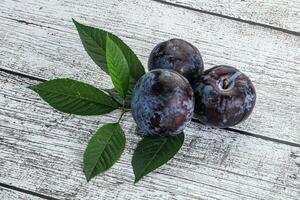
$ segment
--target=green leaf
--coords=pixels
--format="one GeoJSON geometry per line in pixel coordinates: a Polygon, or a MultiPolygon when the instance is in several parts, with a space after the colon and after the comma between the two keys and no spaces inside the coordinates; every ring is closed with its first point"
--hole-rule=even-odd
{"type": "Polygon", "coordinates": [[[118,104],[123,105],[124,102],[125,109],[126,108],[130,108],[131,106],[131,95],[129,92],[126,96],[125,101],[123,99],[118,93],[115,89],[105,89],[105,90],[118,104]]]}
{"type": "Polygon", "coordinates": [[[62,112],[67,113],[81,115],[99,115],[108,113],[118,108],[118,104],[109,96],[102,91],[92,86],[75,80],[67,79],[56,79],[48,81],[35,85],[28,87],[36,92],[50,105],[54,108],[62,112]]]}
{"type": "Polygon", "coordinates": [[[126,97],[128,89],[130,77],[127,60],[126,59],[120,48],[119,48],[113,40],[112,41],[108,35],[107,34],[106,45],[106,58],[108,70],[116,90],[123,99],[126,97]]]}
{"type": "Polygon", "coordinates": [[[109,32],[99,29],[81,24],[73,19],[73,21],[77,29],[83,45],[88,54],[97,65],[104,71],[108,73],[107,65],[106,60],[106,38],[108,33],[110,39],[114,41],[116,45],[120,48],[124,55],[126,59],[128,64],[131,77],[137,81],[145,72],[144,68],[136,55],[121,39],[109,32]]]}
{"type": "MultiPolygon", "coordinates": [[[[129,86],[127,94],[125,100],[125,106],[124,104],[125,108],[126,108],[130,109],[131,105],[131,100],[133,92],[133,91],[136,83],[132,78],[129,83],[129,86]]],[[[117,102],[121,105],[122,105],[123,101],[124,101],[122,97],[120,97],[120,96],[116,90],[114,89],[105,89],[106,92],[117,102]]]]}
{"type": "Polygon", "coordinates": [[[84,154],[83,162],[84,166],[84,171],[87,181],[89,181],[98,174],[103,172],[107,170],[114,165],[121,155],[125,147],[125,143],[126,139],[123,131],[117,122],[112,124],[107,124],[98,129],[94,136],[90,140],[84,154]]]}
{"type": "Polygon", "coordinates": [[[181,147],[184,141],[184,132],[175,136],[168,137],[164,138],[158,137],[145,137],[138,145],[133,155],[132,164],[135,176],[135,183],[139,181],[142,177],[161,166],[171,159],[177,153],[181,147]]]}
{"type": "Polygon", "coordinates": [[[85,49],[88,54],[92,59],[101,69],[107,73],[108,73],[107,67],[106,64],[105,54],[106,36],[107,32],[103,30],[98,29],[78,23],[78,22],[73,19],[73,23],[74,23],[76,27],[83,45],[85,49]]]}

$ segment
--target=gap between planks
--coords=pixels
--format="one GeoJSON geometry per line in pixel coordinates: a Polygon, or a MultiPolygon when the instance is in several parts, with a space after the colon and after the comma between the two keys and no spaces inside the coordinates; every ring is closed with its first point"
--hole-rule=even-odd
{"type": "MultiPolygon", "coordinates": [[[[56,113],[32,93],[28,92],[25,86],[37,83],[29,79],[20,77],[6,73],[1,73],[5,102],[9,102],[2,111],[3,121],[9,122],[3,129],[4,136],[2,142],[5,148],[2,155],[4,155],[2,181],[21,187],[58,198],[77,199],[84,197],[88,199],[102,199],[98,196],[102,194],[108,199],[127,199],[132,199],[135,195],[148,197],[154,195],[158,200],[163,198],[151,193],[156,190],[160,194],[165,195],[166,199],[171,199],[173,193],[184,199],[195,199],[201,196],[213,199],[219,198],[226,199],[255,199],[260,196],[268,199],[272,197],[295,199],[299,189],[298,173],[299,150],[290,146],[277,144],[239,134],[232,134],[225,130],[215,129],[206,130],[206,128],[193,123],[187,128],[187,134],[186,143],[176,157],[166,165],[150,175],[137,185],[131,185],[132,178],[132,170],[129,160],[139,139],[132,134],[127,135],[127,147],[121,159],[112,170],[90,184],[86,184],[82,172],[79,156],[83,152],[89,132],[100,125],[117,117],[105,116],[98,120],[73,116],[67,116],[56,113]],[[19,108],[21,115],[16,116],[13,111],[19,108]],[[163,188],[173,189],[171,193],[163,188]],[[24,123],[21,127],[17,126],[20,122],[24,123]],[[100,186],[103,191],[98,191],[100,186]],[[44,120],[50,117],[52,120],[44,120]],[[19,170],[23,173],[18,175],[19,170]],[[12,175],[16,173],[17,177],[12,175]]],[[[133,132],[135,127],[131,118],[124,118],[122,124],[127,133],[133,132]]]]}
{"type": "Polygon", "coordinates": [[[37,197],[44,199],[51,200],[59,200],[57,199],[52,197],[37,193],[32,191],[26,190],[21,188],[6,184],[2,183],[0,183],[0,187],[6,188],[12,190],[17,191],[22,193],[31,195],[37,197]]]}
{"type": "MultiPolygon", "coordinates": [[[[23,77],[31,78],[33,80],[43,81],[46,79],[43,79],[35,77],[31,77],[25,74],[24,74],[17,72],[10,71],[5,69],[1,70],[4,71],[6,70],[6,72],[19,76],[25,76],[23,77]]],[[[268,140],[270,141],[282,143],[282,144],[286,144],[284,140],[279,140],[263,136],[258,135],[258,138],[264,139],[263,138],[267,139],[271,139],[272,140],[268,140]]],[[[232,129],[234,130],[229,130],[234,132],[238,131],[238,133],[255,137],[257,137],[257,135],[255,135],[255,134],[244,131],[236,130],[232,129]]],[[[19,23],[23,23],[27,24],[29,23],[23,20],[15,20],[19,22],[19,23]]],[[[31,25],[39,26],[37,24],[31,23],[31,25]]],[[[291,143],[294,144],[298,145],[297,146],[297,148],[299,144],[295,143],[291,143]]]]}
{"type": "MultiPolygon", "coordinates": [[[[252,137],[259,138],[266,141],[270,141],[281,144],[289,145],[295,147],[300,147],[300,145],[299,143],[291,142],[283,140],[260,135],[246,131],[241,130],[233,128],[224,128],[224,130],[225,130],[245,135],[252,137]]],[[[2,71],[13,75],[22,77],[27,78],[33,80],[41,81],[42,82],[47,81],[47,79],[45,79],[28,75],[18,72],[13,71],[11,70],[0,68],[0,71],[2,71]]],[[[193,122],[201,124],[201,122],[200,121],[196,119],[192,119],[193,122]]]]}
{"type": "Polygon", "coordinates": [[[3,31],[0,36],[3,36],[3,45],[0,49],[3,53],[2,67],[38,77],[49,79],[56,77],[68,77],[86,81],[99,86],[111,87],[110,79],[96,67],[89,57],[84,52],[77,33],[70,19],[83,17],[75,11],[87,8],[92,9],[84,15],[84,19],[92,24],[101,24],[102,28],[112,31],[123,39],[131,46],[141,59],[142,63],[146,66],[147,56],[154,45],[168,37],[181,37],[194,43],[203,53],[203,57],[206,61],[206,68],[219,64],[228,64],[237,66],[251,78],[255,84],[257,91],[258,99],[256,107],[250,118],[236,127],[241,130],[283,140],[300,143],[298,132],[298,123],[300,116],[297,112],[300,108],[297,88],[299,84],[296,80],[300,77],[297,68],[299,61],[298,51],[299,37],[272,30],[230,20],[169,6],[154,2],[150,4],[145,2],[127,1],[114,1],[102,5],[104,12],[99,13],[97,7],[93,7],[95,0],[89,0],[83,5],[79,5],[63,0],[54,6],[50,5],[44,5],[44,11],[39,10],[40,1],[28,3],[31,0],[27,0],[15,4],[13,9],[10,3],[3,8],[3,14],[16,19],[22,19],[21,23],[17,21],[3,19],[3,31]],[[18,10],[24,6],[31,7],[26,13],[18,10]],[[64,13],[63,18],[56,16],[56,10],[60,10],[64,13]],[[199,22],[197,26],[187,24],[185,20],[199,22]],[[129,16],[126,7],[135,8],[129,16]],[[65,6],[75,6],[70,10],[65,10],[65,6]],[[170,19],[171,23],[167,20],[157,20],[157,15],[162,19],[170,19]],[[99,82],[99,75],[106,79],[99,82]],[[26,25],[27,22],[42,25],[38,26],[32,24],[26,25]],[[286,73],[290,75],[289,79],[284,78],[286,73]],[[38,15],[40,18],[32,18],[32,15],[38,15]],[[93,16],[101,16],[100,21],[93,16]],[[280,103],[284,97],[285,104],[280,103]],[[53,29],[45,28],[51,25],[53,29]],[[138,15],[140,21],[136,21],[138,15]]]}
{"type": "Polygon", "coordinates": [[[300,36],[300,32],[287,29],[274,26],[262,23],[256,22],[249,20],[238,18],[213,12],[200,9],[192,7],[185,5],[175,3],[162,0],[151,0],[162,4],[163,4],[172,6],[185,9],[202,13],[210,15],[219,17],[236,21],[249,24],[252,25],[259,26],[283,32],[289,34],[297,36],[300,36]]]}

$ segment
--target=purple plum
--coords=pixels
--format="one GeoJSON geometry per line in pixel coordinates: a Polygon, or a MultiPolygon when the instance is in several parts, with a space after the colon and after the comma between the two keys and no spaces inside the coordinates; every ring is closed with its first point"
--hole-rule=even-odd
{"type": "Polygon", "coordinates": [[[167,136],[173,136],[182,132],[187,125],[191,120],[194,110],[194,104],[193,91],[187,79],[175,71],[171,70],[156,69],[149,72],[142,76],[137,83],[134,89],[131,102],[132,114],[139,128],[143,131],[143,136],[151,135],[164,137],[167,136]]]}
{"type": "Polygon", "coordinates": [[[222,66],[217,66],[205,71],[197,82],[194,90],[195,100],[195,115],[203,124],[215,127],[224,128],[233,126],[248,118],[254,107],[256,100],[256,94],[255,89],[250,79],[244,74],[234,67],[226,66],[220,65],[222,66]]]}
{"type": "Polygon", "coordinates": [[[150,55],[148,63],[148,67],[149,71],[155,69],[170,69],[176,71],[188,79],[191,85],[193,85],[194,80],[198,79],[201,74],[203,70],[203,61],[201,55],[199,51],[196,47],[189,43],[181,39],[173,39],[166,41],[159,44],[153,49],[150,55]]]}

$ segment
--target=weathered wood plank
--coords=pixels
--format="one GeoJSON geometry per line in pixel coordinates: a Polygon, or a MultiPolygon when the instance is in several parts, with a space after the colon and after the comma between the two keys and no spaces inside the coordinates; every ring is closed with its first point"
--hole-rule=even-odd
{"type": "Polygon", "coordinates": [[[116,121],[119,113],[115,112],[101,117],[80,117],[62,114],[54,111],[32,92],[26,86],[36,83],[36,81],[0,72],[0,170],[0,182],[4,183],[45,195],[61,199],[145,199],[195,199],[199,198],[214,199],[298,199],[300,192],[300,148],[290,146],[226,131],[206,128],[198,124],[192,123],[186,130],[186,140],[183,147],[173,160],[135,185],[133,183],[133,174],[131,166],[131,158],[135,147],[140,138],[134,134],[135,130],[135,124],[129,114],[122,120],[122,126],[125,130],[127,139],[126,149],[120,161],[109,171],[86,184],[82,169],[82,156],[88,140],[95,129],[107,122],[116,121]]]}
{"type": "Polygon", "coordinates": [[[241,0],[203,0],[199,1],[189,0],[158,0],[156,1],[172,3],[199,10],[201,11],[215,13],[220,15],[232,17],[248,21],[267,25],[297,32],[300,32],[300,0],[263,0],[253,0],[249,1],[241,0]]]}
{"type": "Polygon", "coordinates": [[[155,2],[135,1],[119,1],[113,0],[99,3],[94,0],[87,0],[84,4],[71,1],[59,0],[54,4],[48,2],[24,0],[25,1],[3,1],[0,16],[0,37],[1,41],[0,52],[0,58],[1,68],[12,70],[43,78],[66,77],[72,77],[101,86],[110,84],[110,80],[93,64],[84,51],[80,43],[79,38],[71,21],[72,17],[112,31],[123,38],[138,54],[146,67],[147,57],[155,44],[172,37],[180,37],[193,43],[202,51],[207,69],[216,64],[228,64],[238,67],[254,81],[258,95],[257,105],[250,119],[235,128],[279,139],[300,143],[299,131],[300,127],[300,72],[298,68],[300,64],[300,37],[295,36],[264,28],[187,10],[166,5],[155,2]],[[27,7],[26,11],[22,8],[27,7]]]}
{"type": "Polygon", "coordinates": [[[0,186],[0,199],[5,200],[40,200],[43,198],[36,197],[29,194],[24,193],[13,190],[8,189],[0,186]]]}

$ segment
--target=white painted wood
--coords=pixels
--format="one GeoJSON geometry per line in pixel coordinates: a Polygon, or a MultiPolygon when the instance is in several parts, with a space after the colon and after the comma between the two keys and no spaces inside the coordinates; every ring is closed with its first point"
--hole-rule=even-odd
{"type": "Polygon", "coordinates": [[[161,1],[173,3],[184,6],[228,16],[249,21],[268,25],[290,30],[293,31],[300,32],[300,0],[235,0],[203,0],[199,1],[191,0],[161,0],[161,1]]]}
{"type": "Polygon", "coordinates": [[[24,193],[13,190],[8,189],[0,186],[0,199],[3,200],[40,200],[43,198],[36,197],[29,194],[24,193]]]}
{"type": "Polygon", "coordinates": [[[206,69],[217,64],[227,64],[237,67],[247,74],[253,81],[257,90],[257,104],[253,113],[249,119],[235,128],[264,136],[300,143],[300,136],[299,132],[300,126],[300,73],[299,69],[300,63],[300,37],[298,37],[273,30],[179,8],[174,7],[155,2],[141,1],[119,1],[115,0],[105,1],[88,0],[83,3],[64,0],[51,1],[31,0],[21,1],[4,1],[1,8],[0,19],[0,37],[1,41],[0,52],[0,58],[1,68],[12,70],[43,78],[66,77],[71,77],[101,86],[107,85],[111,86],[109,78],[94,64],[84,51],[74,26],[71,21],[72,17],[80,21],[109,30],[120,36],[131,46],[141,59],[146,67],[147,58],[154,45],[164,40],[174,37],[178,37],[188,40],[197,46],[202,52],[206,69]]]}
{"type": "MultiPolygon", "coordinates": [[[[121,122],[127,136],[127,144],[126,149],[119,163],[109,171],[86,184],[82,171],[82,155],[88,140],[96,128],[107,122],[116,121],[119,113],[115,112],[101,117],[78,117],[59,113],[54,111],[26,87],[36,81],[0,72],[0,182],[61,199],[215,199],[300,199],[300,148],[290,146],[222,130],[212,129],[193,123],[186,130],[186,140],[183,148],[173,160],[147,177],[137,184],[133,186],[133,174],[130,162],[136,144],[140,138],[134,134],[135,126],[130,114],[121,122]]],[[[92,62],[84,52],[74,27],[71,22],[72,17],[112,31],[123,38],[135,51],[146,65],[149,52],[156,43],[172,37],[180,37],[193,43],[202,51],[207,69],[215,64],[231,64],[240,68],[254,81],[258,94],[258,101],[255,111],[250,119],[236,128],[252,132],[260,135],[299,143],[300,97],[300,73],[298,69],[300,62],[300,41],[299,37],[264,28],[153,2],[128,0],[124,1],[104,1],[88,0],[80,2],[65,0],[53,0],[49,1],[35,0],[12,1],[3,0],[0,9],[0,68],[7,69],[46,79],[57,77],[71,77],[103,87],[111,87],[111,81],[92,62]]],[[[27,198],[15,192],[12,197],[27,198]]],[[[0,199],[7,194],[0,191],[0,199]]]]}
{"type": "Polygon", "coordinates": [[[82,156],[88,140],[95,129],[107,122],[116,121],[119,113],[115,112],[101,117],[80,117],[62,114],[54,111],[26,87],[37,82],[27,79],[1,72],[0,74],[0,182],[60,199],[72,199],[89,200],[98,199],[102,200],[113,199],[139,199],[143,200],[150,199],[226,199],[230,200],[239,199],[299,199],[300,191],[300,148],[290,146],[222,130],[209,129],[193,123],[186,129],[186,140],[183,147],[173,160],[166,165],[155,171],[135,185],[133,183],[134,178],[131,166],[131,158],[135,147],[140,138],[134,134],[135,124],[129,114],[122,120],[122,126],[126,132],[127,142],[125,150],[119,163],[109,171],[86,184],[82,170],[82,156]]]}

